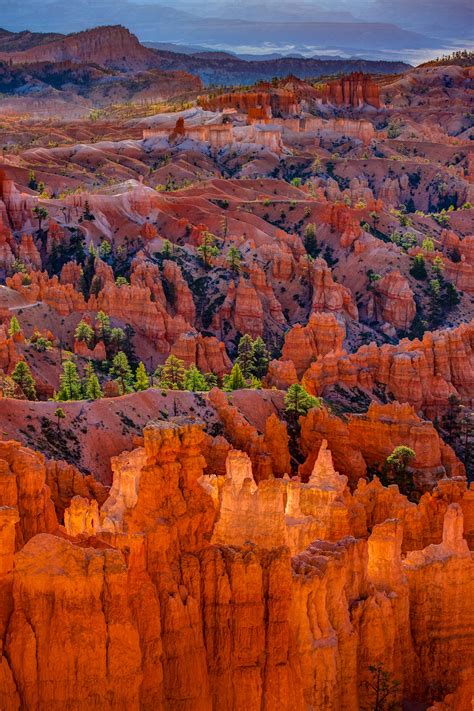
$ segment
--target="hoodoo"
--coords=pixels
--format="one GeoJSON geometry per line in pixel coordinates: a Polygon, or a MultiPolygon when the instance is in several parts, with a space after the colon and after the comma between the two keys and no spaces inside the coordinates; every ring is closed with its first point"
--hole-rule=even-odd
{"type": "Polygon", "coordinates": [[[461,50],[442,57],[442,46],[458,46],[472,22],[459,2],[396,5],[334,2],[330,14],[308,2],[214,2],[207,9],[187,0],[114,3],[114,26],[96,27],[102,4],[81,3],[81,14],[67,13],[59,0],[32,14],[33,2],[4,4],[0,40],[0,711],[467,711],[474,707],[474,458],[474,326],[473,53],[461,50]],[[438,57],[415,68],[398,57],[438,57]]]}

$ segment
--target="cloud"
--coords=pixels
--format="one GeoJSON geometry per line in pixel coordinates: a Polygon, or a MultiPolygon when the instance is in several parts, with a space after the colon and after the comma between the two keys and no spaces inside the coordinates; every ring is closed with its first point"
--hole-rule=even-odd
{"type": "Polygon", "coordinates": [[[439,0],[399,0],[395,3],[391,0],[375,0],[373,10],[379,19],[384,18],[388,21],[394,22],[406,28],[431,33],[435,31],[442,36],[451,35],[455,33],[460,33],[460,37],[472,37],[474,24],[474,5],[472,0],[447,0],[443,2],[439,0]]]}

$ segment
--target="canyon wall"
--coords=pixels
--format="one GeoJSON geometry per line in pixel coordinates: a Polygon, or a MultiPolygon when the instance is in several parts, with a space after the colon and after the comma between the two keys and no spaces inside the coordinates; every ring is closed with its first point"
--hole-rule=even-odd
{"type": "Polygon", "coordinates": [[[322,443],[307,483],[287,477],[255,482],[250,457],[237,449],[228,452],[225,475],[205,474],[203,425],[191,419],[152,422],[145,427],[143,446],[113,459],[114,481],[108,497],[61,466],[46,465],[43,458],[13,442],[0,443],[1,636],[4,641],[0,658],[0,697],[3,708],[68,709],[179,709],[186,711],[221,709],[306,709],[355,711],[372,700],[365,684],[370,678],[369,665],[379,663],[400,682],[396,698],[432,702],[434,685],[442,682],[447,693],[456,693],[464,678],[474,637],[474,620],[468,603],[472,595],[472,561],[463,531],[463,516],[473,516],[464,505],[468,492],[459,487],[456,501],[445,491],[431,529],[418,506],[375,481],[349,493],[346,477],[336,473],[327,443],[322,443]],[[46,479],[52,484],[57,506],[64,507],[64,525],[58,523],[46,479]],[[407,539],[415,543],[414,530],[425,530],[424,539],[402,559],[407,539]]]}

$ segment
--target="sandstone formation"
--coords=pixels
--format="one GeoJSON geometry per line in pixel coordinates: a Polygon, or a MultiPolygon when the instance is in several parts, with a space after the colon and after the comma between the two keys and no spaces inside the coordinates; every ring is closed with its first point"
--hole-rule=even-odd
{"type": "Polygon", "coordinates": [[[342,353],[342,347],[345,334],[345,327],[332,313],[313,313],[305,327],[298,323],[287,333],[282,350],[282,362],[292,361],[299,376],[303,374],[310,365],[314,361],[320,356],[324,356],[331,353],[342,353]]]}
{"type": "Polygon", "coordinates": [[[309,271],[309,278],[311,282],[313,291],[312,308],[315,311],[343,312],[349,317],[358,320],[357,306],[353,303],[351,293],[347,288],[334,282],[331,272],[326,263],[323,259],[316,259],[311,265],[309,271]]]}
{"type": "Polygon", "coordinates": [[[17,273],[6,279],[7,286],[16,291],[26,299],[29,303],[33,304],[41,300],[42,301],[63,316],[68,315],[73,312],[83,312],[86,307],[83,295],[74,289],[73,285],[69,283],[61,284],[57,276],[49,278],[46,272],[34,271],[29,274],[29,279],[26,284],[21,273],[17,273]]]}
{"type": "Polygon", "coordinates": [[[2,502],[0,530],[3,554],[0,581],[8,603],[1,621],[5,643],[2,653],[2,703],[8,708],[85,708],[139,708],[213,709],[221,707],[283,709],[355,709],[370,701],[365,684],[370,677],[369,664],[380,663],[400,681],[398,698],[430,701],[437,681],[442,677],[453,699],[467,697],[466,678],[474,630],[469,603],[472,592],[471,558],[464,535],[461,504],[449,502],[440,517],[442,539],[401,557],[405,522],[391,517],[365,527],[369,509],[347,491],[346,478],[335,472],[329,447],[323,441],[308,484],[287,478],[254,482],[250,457],[234,449],[228,453],[225,476],[206,475],[200,450],[205,436],[199,423],[179,419],[175,422],[152,422],[145,428],[143,446],[114,459],[114,485],[99,512],[96,499],[74,496],[65,512],[65,532],[32,526],[39,510],[16,499],[8,477],[30,478],[32,460],[40,473],[43,460],[13,443],[6,443],[0,455],[7,468],[1,482],[2,502]],[[12,533],[19,517],[19,528],[27,534],[15,547],[12,533]],[[50,684],[48,669],[61,658],[61,671],[50,684]]]}
{"type": "Polygon", "coordinates": [[[403,339],[397,346],[385,345],[378,347],[373,343],[368,346],[363,346],[354,354],[331,352],[314,360],[304,374],[303,382],[310,392],[321,394],[327,386],[342,382],[349,387],[357,386],[371,391],[379,383],[400,402],[408,402],[417,409],[423,409],[428,416],[446,408],[448,395],[453,394],[470,401],[472,393],[472,334],[473,326],[471,322],[451,330],[426,333],[421,340],[403,339]]]}
{"type": "Polygon", "coordinates": [[[231,361],[226,351],[224,343],[211,336],[204,337],[200,334],[196,334],[192,332],[188,332],[180,335],[171,347],[171,352],[177,357],[182,360],[187,368],[194,364],[201,372],[208,373],[214,373],[220,377],[229,372],[232,366],[231,361]]]}
{"type": "Polygon", "coordinates": [[[6,325],[0,323],[0,370],[9,371],[14,366],[18,359],[18,354],[15,346],[15,342],[14,338],[8,335],[8,331],[6,325]]]}
{"type": "Polygon", "coordinates": [[[355,72],[347,76],[330,82],[324,87],[322,96],[323,100],[336,105],[346,105],[356,108],[361,108],[365,103],[376,108],[380,108],[380,88],[370,77],[359,72],[355,72]]]}
{"type": "Polygon", "coordinates": [[[398,272],[391,272],[377,282],[375,296],[374,316],[381,319],[399,329],[408,330],[411,325],[416,312],[416,306],[413,294],[410,288],[408,281],[398,272]]]}

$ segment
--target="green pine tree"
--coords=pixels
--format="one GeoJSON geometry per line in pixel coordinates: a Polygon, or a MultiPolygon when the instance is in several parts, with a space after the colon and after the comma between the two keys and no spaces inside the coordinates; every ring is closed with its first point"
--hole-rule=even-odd
{"type": "Polygon", "coordinates": [[[143,391],[149,389],[149,379],[143,362],[140,362],[136,370],[135,375],[135,389],[138,391],[143,391]]]}
{"type": "Polygon", "coordinates": [[[399,681],[395,679],[391,673],[385,671],[382,663],[368,666],[371,676],[369,679],[364,682],[365,692],[361,700],[364,704],[361,708],[361,711],[398,711],[401,707],[397,700],[400,696],[401,686],[399,681]],[[365,705],[366,701],[368,705],[365,705]]]}
{"type": "Polygon", "coordinates": [[[427,277],[427,272],[423,255],[420,253],[414,257],[414,261],[412,266],[410,270],[410,274],[417,280],[425,280],[427,277]]]}
{"type": "Polygon", "coordinates": [[[54,415],[57,419],[57,428],[59,433],[61,430],[61,420],[65,418],[66,416],[65,412],[64,412],[63,408],[59,407],[55,409],[54,415]]]}
{"type": "Polygon", "coordinates": [[[438,278],[441,277],[444,271],[445,267],[442,257],[438,256],[437,256],[433,259],[432,266],[432,271],[438,278]]]}
{"type": "Polygon", "coordinates": [[[235,273],[239,273],[241,270],[242,261],[242,257],[238,248],[232,245],[229,249],[227,256],[227,261],[231,270],[235,273]]]}
{"type": "Polygon", "coordinates": [[[119,351],[114,357],[109,372],[110,376],[115,376],[120,386],[121,393],[122,395],[130,390],[133,379],[133,375],[127,356],[123,351],[119,351]]]}
{"type": "Polygon", "coordinates": [[[460,303],[460,298],[459,293],[456,288],[454,284],[450,282],[445,282],[446,305],[448,309],[452,309],[452,308],[460,303]]]}
{"type": "Polygon", "coordinates": [[[396,447],[393,451],[387,458],[387,464],[393,468],[396,473],[402,473],[406,468],[410,460],[414,459],[416,456],[414,450],[405,445],[401,445],[396,447]]]}
{"type": "Polygon", "coordinates": [[[238,354],[236,362],[239,366],[244,378],[250,378],[254,370],[254,345],[251,337],[247,333],[240,338],[238,349],[238,354]]]}
{"type": "Polygon", "coordinates": [[[159,383],[161,387],[176,390],[183,390],[185,386],[185,380],[186,370],[183,361],[177,358],[175,355],[171,354],[167,359],[161,371],[159,383]]]}
{"type": "Polygon", "coordinates": [[[13,316],[10,320],[8,331],[9,336],[13,337],[18,334],[21,333],[21,329],[20,325],[16,316],[13,316]]]}
{"type": "Polygon", "coordinates": [[[265,343],[261,337],[257,337],[254,341],[252,350],[253,362],[252,374],[259,379],[263,378],[267,373],[270,360],[270,355],[265,343]]]}
{"type": "Polygon", "coordinates": [[[236,362],[233,367],[230,374],[224,377],[224,390],[228,391],[232,391],[246,388],[247,384],[245,380],[241,369],[238,363],[236,362]]]}
{"type": "Polygon", "coordinates": [[[306,227],[304,231],[303,243],[306,251],[311,257],[316,258],[321,250],[318,246],[316,238],[316,227],[314,223],[309,223],[306,227]]]}
{"type": "Polygon", "coordinates": [[[108,341],[110,345],[114,352],[117,352],[122,349],[125,341],[125,334],[124,329],[117,327],[111,329],[109,334],[108,341]]]}
{"type": "Polygon", "coordinates": [[[423,239],[422,244],[422,248],[424,251],[431,252],[434,250],[434,242],[432,238],[428,236],[423,239]]]}
{"type": "Polygon", "coordinates": [[[416,458],[416,454],[413,449],[405,445],[401,445],[394,448],[391,454],[386,459],[383,469],[383,473],[388,474],[390,478],[398,484],[403,494],[408,495],[413,491],[413,477],[408,473],[408,468],[410,461],[416,458]]]}
{"type": "Polygon", "coordinates": [[[75,363],[71,360],[65,360],[62,365],[63,371],[60,377],[60,388],[57,394],[57,399],[62,401],[73,400],[78,400],[82,399],[82,392],[81,383],[75,363]]]}
{"type": "Polygon", "coordinates": [[[205,373],[204,376],[207,386],[206,390],[210,390],[218,385],[218,380],[217,376],[213,373],[208,372],[210,373],[205,373]]]}
{"type": "Polygon", "coordinates": [[[85,321],[81,320],[75,330],[74,338],[79,341],[84,341],[89,348],[91,346],[94,340],[94,331],[89,324],[85,321]]]}
{"type": "Polygon", "coordinates": [[[41,206],[35,206],[32,211],[38,221],[38,231],[42,232],[42,225],[43,221],[47,219],[49,214],[46,208],[45,208],[41,206]]]}
{"type": "Polygon", "coordinates": [[[11,377],[26,398],[30,400],[36,400],[37,397],[36,392],[36,383],[32,375],[28,365],[24,360],[20,360],[15,367],[11,377]]]}
{"type": "Polygon", "coordinates": [[[205,377],[193,364],[187,371],[185,377],[185,382],[184,386],[186,390],[197,392],[208,391],[209,387],[205,377]]]}
{"type": "Polygon", "coordinates": [[[102,311],[99,311],[96,316],[96,330],[98,338],[103,340],[107,345],[109,338],[111,329],[109,316],[102,311]]]}
{"type": "Polygon", "coordinates": [[[204,232],[202,236],[201,242],[199,246],[197,247],[197,251],[201,258],[203,262],[206,269],[210,267],[213,257],[216,257],[219,253],[219,248],[215,245],[216,240],[215,236],[208,232],[204,232]]]}
{"type": "Polygon", "coordinates": [[[85,395],[86,399],[91,400],[95,400],[100,399],[103,395],[97,375],[93,371],[88,377],[86,381],[85,395]]]}
{"type": "Polygon", "coordinates": [[[289,387],[284,401],[285,407],[285,415],[296,422],[301,415],[306,415],[308,411],[314,407],[320,407],[322,402],[320,398],[312,397],[302,386],[296,383],[289,387]]]}
{"type": "Polygon", "coordinates": [[[173,254],[173,246],[170,240],[164,238],[162,247],[161,252],[164,258],[169,259],[173,254]]]}

